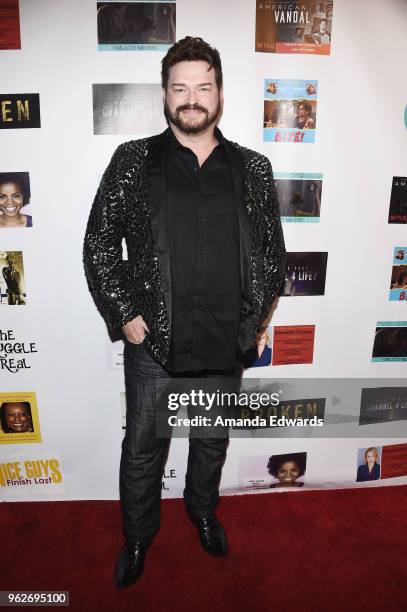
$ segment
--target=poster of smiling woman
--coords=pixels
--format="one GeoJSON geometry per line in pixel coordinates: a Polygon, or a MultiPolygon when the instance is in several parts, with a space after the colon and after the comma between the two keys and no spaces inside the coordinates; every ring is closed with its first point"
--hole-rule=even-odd
{"type": "Polygon", "coordinates": [[[42,442],[38,414],[36,396],[35,392],[0,392],[0,444],[16,444],[37,443],[42,442]]]}
{"type": "Polygon", "coordinates": [[[31,194],[30,187],[30,180],[28,172],[0,172],[0,229],[5,228],[31,228],[33,224],[30,207],[31,194]]]}

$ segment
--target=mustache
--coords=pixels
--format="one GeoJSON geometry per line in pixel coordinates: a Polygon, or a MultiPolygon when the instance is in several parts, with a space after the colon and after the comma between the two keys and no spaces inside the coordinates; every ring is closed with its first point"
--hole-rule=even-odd
{"type": "Polygon", "coordinates": [[[177,114],[180,112],[187,110],[197,110],[206,113],[208,116],[208,110],[204,107],[200,106],[200,105],[196,103],[194,104],[185,104],[180,106],[176,108],[176,112],[177,114]]]}

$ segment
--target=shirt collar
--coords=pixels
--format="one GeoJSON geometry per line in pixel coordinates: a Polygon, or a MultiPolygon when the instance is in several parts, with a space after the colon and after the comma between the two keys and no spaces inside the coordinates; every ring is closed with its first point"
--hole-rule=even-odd
{"type": "MultiPolygon", "coordinates": [[[[170,126],[168,129],[168,153],[171,155],[176,152],[179,148],[184,147],[177,139],[170,126]]],[[[225,140],[223,135],[218,127],[215,127],[214,133],[215,137],[218,141],[219,145],[225,146],[225,140]]]]}

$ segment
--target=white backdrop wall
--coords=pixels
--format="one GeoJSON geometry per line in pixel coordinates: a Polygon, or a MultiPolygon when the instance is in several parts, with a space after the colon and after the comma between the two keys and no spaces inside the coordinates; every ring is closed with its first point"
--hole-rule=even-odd
{"type": "MultiPolygon", "coordinates": [[[[282,298],[274,314],[272,325],[316,325],[313,364],[261,367],[261,377],[404,378],[407,363],[371,363],[376,321],[406,321],[406,302],[388,302],[393,246],[407,244],[406,225],[387,225],[392,176],[406,176],[407,146],[403,115],[407,99],[407,84],[403,71],[407,17],[407,3],[400,0],[335,0],[331,56],[254,53],[255,0],[229,2],[177,0],[177,38],[198,34],[221,51],[224,75],[225,107],[220,126],[226,137],[269,156],[275,172],[319,172],[324,176],[320,224],[284,224],[287,251],[329,251],[325,296],[282,298]],[[318,79],[318,129],[314,144],[263,143],[263,79],[318,79]]],[[[36,392],[42,443],[0,445],[1,463],[58,457],[64,480],[57,486],[0,486],[2,499],[116,499],[118,495],[118,472],[122,435],[120,394],[124,391],[123,370],[109,368],[110,339],[88,291],[82,267],[82,243],[89,211],[100,177],[118,143],[150,134],[139,133],[121,136],[93,135],[92,83],[159,83],[162,52],[97,52],[96,7],[95,0],[20,0],[21,51],[0,51],[1,93],[40,93],[41,129],[1,130],[0,172],[25,171],[30,172],[33,229],[0,229],[0,251],[23,251],[27,300],[24,307],[1,306],[0,330],[11,330],[16,340],[36,343],[37,352],[26,357],[30,367],[13,374],[1,368],[0,392],[36,392]]],[[[307,452],[306,488],[369,486],[355,482],[358,448],[407,442],[407,437],[389,438],[376,426],[371,438],[311,439],[232,439],[222,481],[223,491],[239,492],[239,465],[243,458],[291,452],[307,452]]],[[[173,440],[166,470],[176,477],[164,479],[164,497],[182,495],[188,441],[173,440]]],[[[406,476],[369,483],[374,486],[407,482],[406,476]]],[[[258,377],[260,371],[252,369],[245,376],[258,377]]]]}

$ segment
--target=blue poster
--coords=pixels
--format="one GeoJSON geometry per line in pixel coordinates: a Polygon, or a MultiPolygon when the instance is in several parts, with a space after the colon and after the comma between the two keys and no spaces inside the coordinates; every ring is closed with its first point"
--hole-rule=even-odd
{"type": "Polygon", "coordinates": [[[268,142],[284,142],[307,143],[315,142],[318,86],[318,81],[311,80],[265,79],[264,88],[264,108],[263,141],[268,142]]]}
{"type": "Polygon", "coordinates": [[[158,51],[165,52],[176,42],[176,5],[175,0],[164,1],[160,0],[129,0],[125,1],[111,0],[105,0],[96,3],[97,13],[97,29],[98,51],[158,51]]]}
{"type": "Polygon", "coordinates": [[[394,247],[392,272],[389,297],[389,301],[403,301],[407,303],[407,247],[394,247]]]}
{"type": "Polygon", "coordinates": [[[376,326],[372,358],[372,362],[407,361],[407,321],[379,321],[376,326]]]}
{"type": "Polygon", "coordinates": [[[308,173],[274,172],[274,178],[277,192],[281,221],[287,223],[319,223],[320,219],[323,174],[319,173],[308,173]]]}

